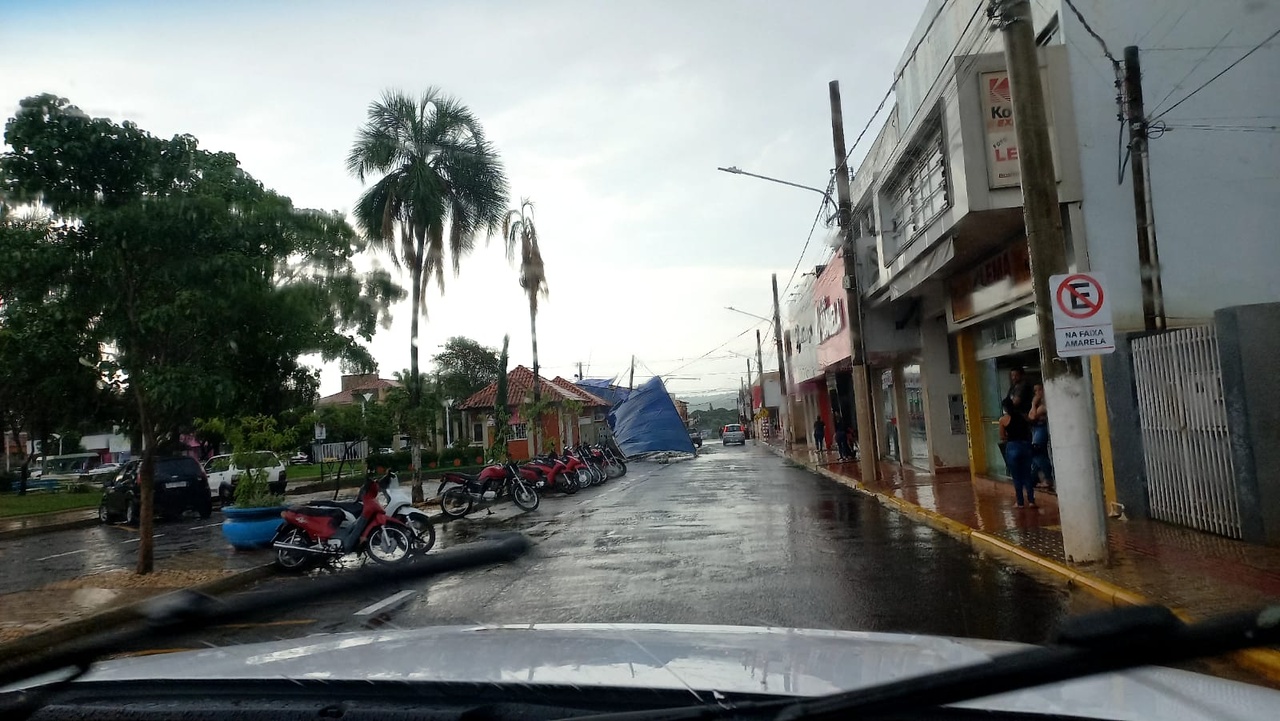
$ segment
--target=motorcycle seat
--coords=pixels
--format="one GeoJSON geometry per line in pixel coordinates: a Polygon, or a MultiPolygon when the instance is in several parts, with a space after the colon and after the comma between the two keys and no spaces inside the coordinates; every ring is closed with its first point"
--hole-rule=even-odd
{"type": "MultiPolygon", "coordinates": [[[[358,501],[340,501],[319,500],[308,503],[304,508],[327,509],[335,509],[339,511],[344,511],[358,517],[361,515],[363,509],[362,504],[358,501]]],[[[329,514],[315,514],[318,515],[331,515],[329,514]]]]}

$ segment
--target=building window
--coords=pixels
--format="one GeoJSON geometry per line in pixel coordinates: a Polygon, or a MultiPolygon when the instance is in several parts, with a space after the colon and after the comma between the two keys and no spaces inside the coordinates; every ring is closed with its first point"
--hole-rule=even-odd
{"type": "Polygon", "coordinates": [[[935,116],[920,132],[921,140],[903,154],[894,178],[884,186],[883,199],[888,212],[883,234],[885,258],[892,258],[922,232],[945,210],[950,206],[941,120],[935,116]]]}
{"type": "Polygon", "coordinates": [[[485,439],[484,436],[484,424],[481,422],[472,422],[472,441],[475,442],[483,443],[485,439]]]}
{"type": "Polygon", "coordinates": [[[527,425],[524,423],[515,423],[510,425],[510,433],[509,440],[525,440],[528,438],[527,433],[527,425]]]}

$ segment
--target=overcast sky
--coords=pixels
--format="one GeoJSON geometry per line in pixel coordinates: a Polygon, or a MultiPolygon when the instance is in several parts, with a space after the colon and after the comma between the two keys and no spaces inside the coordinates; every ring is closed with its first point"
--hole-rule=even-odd
{"type": "MultiPolygon", "coordinates": [[[[571,377],[580,361],[594,378],[624,373],[633,352],[638,360],[636,375],[673,374],[668,387],[684,395],[737,387],[746,362],[734,353],[754,353],[753,318],[722,309],[729,305],[763,316],[771,315],[770,272],[787,285],[821,198],[816,194],[715,171],[728,165],[812,186],[825,186],[832,159],[827,81],[841,80],[847,134],[854,137],[892,81],[893,70],[926,1],[817,0],[759,1],[420,0],[416,2],[68,2],[0,0],[0,108],[9,117],[23,96],[56,92],[93,114],[132,120],[159,136],[190,132],[208,149],[234,151],[247,171],[300,206],[349,211],[362,186],[345,172],[344,159],[371,100],[388,87],[417,92],[434,84],[474,109],[502,155],[514,197],[533,198],[551,294],[537,318],[543,374],[571,377]],[[688,363],[741,333],[745,334],[701,361],[688,363]]],[[[448,277],[443,297],[432,289],[422,345],[424,362],[451,335],[466,335],[496,347],[510,333],[512,364],[530,364],[529,313],[516,277],[497,240],[464,261],[461,277],[448,277]]],[[[384,376],[408,365],[408,302],[371,344],[384,376]]],[[[801,273],[829,254],[819,232],[805,256],[801,273]]],[[[337,391],[339,369],[322,368],[322,393],[337,391]]],[[[766,366],[774,366],[771,337],[766,335],[766,366]]]]}

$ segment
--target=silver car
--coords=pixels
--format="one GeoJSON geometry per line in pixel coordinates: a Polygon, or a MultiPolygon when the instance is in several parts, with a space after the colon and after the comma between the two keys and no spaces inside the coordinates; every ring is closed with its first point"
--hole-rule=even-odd
{"type": "Polygon", "coordinates": [[[727,446],[731,443],[745,445],[746,439],[746,435],[742,425],[738,424],[728,424],[723,427],[721,435],[723,445],[727,446]]]}

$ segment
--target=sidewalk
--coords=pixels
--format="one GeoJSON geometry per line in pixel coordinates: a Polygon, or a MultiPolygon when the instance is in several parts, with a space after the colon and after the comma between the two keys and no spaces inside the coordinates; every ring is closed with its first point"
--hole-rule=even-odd
{"type": "MultiPolygon", "coordinates": [[[[1280,549],[1241,542],[1156,521],[1107,519],[1110,559],[1103,564],[1069,565],[1065,557],[1056,495],[1039,493],[1036,508],[1015,509],[1012,485],[981,478],[971,479],[968,470],[934,474],[882,461],[880,482],[862,485],[857,463],[838,463],[832,458],[820,460],[807,447],[798,443],[788,455],[779,444],[769,443],[769,449],[836,481],[850,485],[942,531],[963,538],[980,550],[997,552],[1064,577],[1067,582],[1085,587],[1117,605],[1157,603],[1171,608],[1190,618],[1203,618],[1230,611],[1255,608],[1280,600],[1280,549]]],[[[1274,679],[1280,679],[1280,651],[1253,652],[1241,661],[1274,679]]]]}
{"type": "Polygon", "coordinates": [[[13,538],[45,532],[90,526],[97,523],[97,508],[84,508],[62,511],[4,518],[0,522],[0,539],[13,538]]]}

